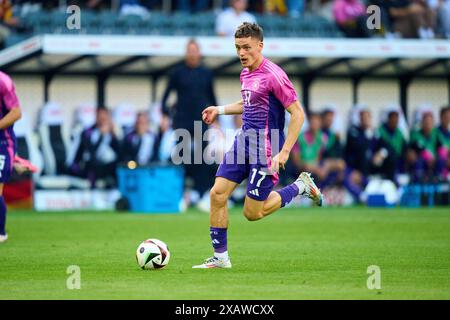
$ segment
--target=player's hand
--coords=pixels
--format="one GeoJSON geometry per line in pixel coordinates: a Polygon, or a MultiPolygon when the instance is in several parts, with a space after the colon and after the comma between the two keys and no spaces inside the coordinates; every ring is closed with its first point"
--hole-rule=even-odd
{"type": "Polygon", "coordinates": [[[210,106],[203,110],[202,115],[202,119],[205,123],[209,125],[213,123],[217,118],[219,114],[218,113],[218,108],[215,106],[210,106]]]}
{"type": "Polygon", "coordinates": [[[285,150],[283,150],[275,156],[272,160],[272,166],[271,168],[273,172],[278,173],[280,168],[281,167],[284,171],[285,169],[285,165],[289,157],[289,152],[285,150]]]}

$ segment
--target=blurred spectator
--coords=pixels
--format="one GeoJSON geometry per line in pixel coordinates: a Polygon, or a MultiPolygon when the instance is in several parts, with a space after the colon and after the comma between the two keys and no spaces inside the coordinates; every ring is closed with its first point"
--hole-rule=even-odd
{"type": "Polygon", "coordinates": [[[119,142],[114,133],[110,112],[104,108],[98,108],[96,116],[96,125],[82,132],[80,144],[76,153],[74,161],[71,168],[71,173],[77,176],[89,179],[92,187],[98,187],[97,180],[102,180],[106,187],[113,187],[116,183],[116,166],[119,159],[120,146],[119,142]]]}
{"type": "Polygon", "coordinates": [[[333,4],[334,4],[333,0],[317,0],[312,2],[312,6],[311,11],[320,16],[326,19],[331,22],[335,21],[333,13],[333,4]]]}
{"type": "Polygon", "coordinates": [[[324,135],[326,143],[323,158],[336,159],[342,158],[342,147],[339,134],[335,132],[332,128],[334,122],[335,114],[335,110],[327,108],[321,112],[321,117],[322,127],[322,131],[324,135]]]}
{"type": "Polygon", "coordinates": [[[322,133],[325,143],[322,158],[322,165],[330,173],[322,183],[322,187],[337,182],[343,181],[346,167],[345,162],[343,159],[342,150],[339,134],[335,132],[332,128],[335,118],[335,109],[327,108],[321,112],[322,133]]]}
{"type": "Polygon", "coordinates": [[[73,116],[73,122],[70,128],[70,138],[71,142],[68,147],[68,153],[66,163],[67,168],[71,168],[74,163],[75,157],[81,143],[82,133],[87,129],[95,125],[96,120],[96,116],[97,108],[91,103],[86,103],[80,105],[75,108],[73,116]]]}
{"type": "Polygon", "coordinates": [[[11,33],[12,30],[21,31],[21,27],[19,19],[14,16],[12,5],[10,0],[0,0],[0,49],[4,48],[4,43],[6,39],[11,33]]]}
{"type": "Polygon", "coordinates": [[[447,181],[450,168],[450,159],[449,155],[450,151],[450,105],[442,107],[440,111],[440,123],[437,129],[437,170],[439,177],[442,181],[447,181]]]}
{"type": "Polygon", "coordinates": [[[16,0],[15,5],[17,9],[18,16],[25,16],[30,13],[33,12],[38,12],[42,10],[42,3],[39,1],[33,1],[25,0],[23,1],[17,1],[16,0]]]}
{"type": "Polygon", "coordinates": [[[157,134],[155,144],[156,144],[154,149],[158,152],[157,159],[160,162],[169,162],[171,159],[174,143],[174,132],[171,126],[170,119],[167,116],[161,117],[160,125],[157,129],[157,134]]]}
{"type": "Polygon", "coordinates": [[[141,0],[141,4],[147,8],[147,9],[151,11],[154,10],[161,10],[163,5],[164,0],[141,0]]]}
{"type": "Polygon", "coordinates": [[[450,0],[439,0],[439,3],[437,9],[438,16],[439,22],[439,27],[442,33],[445,38],[450,39],[450,0]]]}
{"type": "Polygon", "coordinates": [[[266,13],[274,13],[282,15],[284,15],[286,14],[288,10],[284,0],[265,0],[265,8],[266,13]]]}
{"type": "Polygon", "coordinates": [[[10,31],[9,27],[6,22],[8,16],[12,15],[12,11],[11,7],[8,8],[6,3],[2,1],[0,4],[0,49],[3,49],[5,46],[5,40],[9,37],[10,33],[10,31]]]}
{"type": "Polygon", "coordinates": [[[320,167],[320,163],[325,144],[325,140],[321,128],[321,118],[319,114],[311,112],[308,117],[308,128],[300,134],[298,141],[293,149],[293,161],[297,166],[297,172],[306,171],[311,172],[316,177],[321,180],[325,178],[325,174],[320,167]]]}
{"type": "MultiPolygon", "coordinates": [[[[69,0],[66,4],[62,4],[63,8],[70,5],[77,5],[82,9],[95,10],[93,11],[110,10],[111,8],[112,0],[69,0]]],[[[56,0],[44,0],[42,6],[44,10],[51,10],[56,8],[60,5],[60,1],[56,0]]],[[[123,2],[122,0],[119,2],[123,2]]]]}
{"type": "Polygon", "coordinates": [[[296,18],[300,17],[303,13],[305,9],[305,0],[286,0],[288,9],[288,12],[291,17],[296,18]]]}
{"type": "Polygon", "coordinates": [[[158,149],[157,136],[150,131],[148,112],[139,112],[136,119],[134,130],[126,135],[122,144],[121,160],[125,162],[134,161],[140,166],[145,166],[152,162],[158,161],[158,149]]]}
{"type": "Polygon", "coordinates": [[[209,6],[209,1],[207,0],[193,0],[195,1],[189,0],[176,0],[176,10],[181,11],[187,13],[195,13],[207,10],[209,6]]]}
{"type": "Polygon", "coordinates": [[[383,36],[387,38],[401,38],[401,34],[398,32],[394,32],[393,22],[389,12],[389,6],[386,2],[385,0],[370,0],[368,4],[377,6],[380,10],[381,17],[381,28],[382,29],[374,31],[376,32],[383,36]]]}
{"type": "Polygon", "coordinates": [[[110,9],[111,7],[111,0],[84,0],[83,7],[92,10],[97,10],[97,11],[110,9]]]}
{"type": "Polygon", "coordinates": [[[347,37],[356,38],[366,38],[371,36],[371,32],[367,27],[367,18],[366,9],[366,5],[359,0],[334,0],[333,8],[333,12],[335,20],[341,31],[345,33],[347,37]]]}
{"type": "Polygon", "coordinates": [[[121,0],[120,3],[120,14],[123,15],[134,15],[144,17],[144,18],[148,16],[149,12],[147,8],[142,5],[140,0],[121,0]]]}
{"type": "Polygon", "coordinates": [[[431,182],[436,175],[437,137],[437,131],[434,130],[434,123],[433,114],[430,112],[423,112],[420,127],[411,131],[410,140],[407,156],[408,164],[413,182],[431,182]]]}
{"type": "Polygon", "coordinates": [[[390,18],[394,31],[400,33],[403,38],[417,38],[419,37],[425,39],[434,38],[434,29],[436,21],[436,18],[426,0],[392,0],[390,1],[383,1],[381,4],[385,10],[389,13],[390,18]]]}
{"type": "Polygon", "coordinates": [[[367,176],[373,172],[372,164],[377,146],[377,141],[375,132],[372,125],[372,116],[369,110],[365,108],[362,108],[357,112],[359,117],[358,122],[350,126],[347,132],[346,144],[344,154],[345,160],[350,169],[356,170],[364,176],[367,176]]]}
{"type": "Polygon", "coordinates": [[[230,0],[230,7],[221,12],[217,17],[216,22],[216,31],[217,35],[233,37],[237,27],[244,22],[249,22],[251,23],[256,22],[256,18],[251,14],[246,11],[247,5],[247,0],[230,0]]]}
{"type": "Polygon", "coordinates": [[[266,13],[274,13],[282,15],[290,14],[288,15],[295,18],[299,17],[303,13],[305,5],[305,0],[265,0],[265,9],[266,13]]]}
{"type": "MultiPolygon", "coordinates": [[[[265,0],[248,0],[248,6],[247,11],[256,13],[260,14],[264,14],[265,12],[265,0]]],[[[223,1],[223,4],[227,3],[229,1],[223,1]]],[[[224,4],[223,8],[227,7],[224,4]]]]}
{"type": "Polygon", "coordinates": [[[379,141],[376,154],[374,159],[374,163],[383,177],[396,183],[396,174],[403,172],[405,165],[405,157],[407,149],[407,142],[399,127],[399,117],[400,119],[399,111],[395,110],[388,111],[386,122],[382,124],[378,131],[379,135],[379,141]]]}
{"type": "Polygon", "coordinates": [[[348,128],[344,156],[345,160],[348,167],[345,182],[347,188],[357,201],[359,200],[361,194],[368,182],[369,175],[374,173],[373,161],[377,145],[377,139],[372,124],[372,116],[370,112],[367,108],[363,107],[350,111],[357,114],[357,120],[348,128]]]}
{"type": "Polygon", "coordinates": [[[321,115],[318,113],[310,113],[309,118],[308,116],[309,125],[308,129],[300,134],[299,138],[293,149],[293,162],[297,167],[297,172],[306,171],[311,172],[318,182],[321,188],[332,183],[340,180],[342,181],[344,177],[340,175],[345,169],[345,163],[339,158],[337,162],[332,159],[324,159],[323,157],[327,143],[327,138],[321,129],[322,124],[321,115]]]}
{"type": "MultiPolygon", "coordinates": [[[[194,141],[194,125],[196,120],[198,126],[202,127],[202,132],[206,132],[207,126],[201,119],[201,113],[205,106],[213,105],[217,105],[213,87],[213,75],[212,71],[202,64],[200,49],[198,43],[194,40],[190,40],[186,47],[186,52],[185,61],[176,67],[171,71],[168,84],[163,96],[162,103],[162,111],[165,116],[173,118],[173,129],[185,129],[190,133],[191,139],[192,153],[196,151],[205,150],[205,143],[200,136],[201,141],[194,141]],[[177,102],[171,107],[167,106],[168,97],[173,90],[177,95],[177,102]]],[[[212,184],[213,177],[203,174],[206,170],[202,161],[202,164],[193,164],[185,165],[185,170],[186,176],[190,178],[195,189],[201,196],[212,184]]],[[[189,159],[194,159],[193,153],[189,159]]]]}
{"type": "MultiPolygon", "coordinates": [[[[58,7],[59,3],[59,1],[57,0],[45,0],[41,1],[41,8],[45,11],[49,11],[54,9],[58,7]]],[[[77,3],[77,6],[79,2],[81,2],[82,1],[77,1],[76,5],[77,3]]],[[[70,4],[72,4],[71,2],[70,4]]]]}

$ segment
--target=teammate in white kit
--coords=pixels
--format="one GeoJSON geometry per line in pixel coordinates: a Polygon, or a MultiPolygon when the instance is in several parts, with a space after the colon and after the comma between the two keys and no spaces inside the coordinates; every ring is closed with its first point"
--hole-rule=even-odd
{"type": "Polygon", "coordinates": [[[282,208],[298,195],[304,195],[312,199],[316,205],[322,205],[322,194],[313,181],[309,173],[302,172],[296,182],[277,191],[271,191],[277,183],[279,168],[283,168],[296,141],[304,121],[304,113],[292,83],[282,69],[262,55],[263,43],[263,32],[260,26],[255,23],[242,23],[235,32],[235,46],[243,68],[240,78],[242,100],[228,105],[207,107],[202,114],[203,121],[208,124],[213,123],[219,115],[242,114],[243,125],[241,131],[237,134],[232,148],[226,153],[222,162],[218,169],[215,182],[210,194],[211,203],[210,216],[210,233],[214,250],[214,256],[205,260],[203,264],[192,267],[195,268],[231,268],[231,262],[228,255],[227,244],[228,213],[227,202],[235,188],[244,180],[248,179],[246,196],[244,206],[244,215],[250,221],[259,220],[282,208]],[[287,138],[284,137],[285,111],[290,113],[287,138]]]}

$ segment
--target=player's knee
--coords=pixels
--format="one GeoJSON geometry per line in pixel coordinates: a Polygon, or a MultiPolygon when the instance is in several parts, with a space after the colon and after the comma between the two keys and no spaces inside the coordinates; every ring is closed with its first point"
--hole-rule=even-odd
{"type": "Polygon", "coordinates": [[[244,208],[244,215],[248,221],[256,221],[262,219],[264,215],[262,213],[258,211],[254,211],[250,209],[246,208],[244,208]]]}
{"type": "Polygon", "coordinates": [[[221,192],[221,191],[214,187],[213,187],[210,192],[210,198],[211,204],[216,205],[225,205],[227,202],[227,195],[225,192],[221,192]]]}
{"type": "Polygon", "coordinates": [[[263,218],[263,215],[259,213],[255,214],[249,215],[248,216],[246,215],[247,220],[252,222],[253,221],[257,221],[263,218]]]}

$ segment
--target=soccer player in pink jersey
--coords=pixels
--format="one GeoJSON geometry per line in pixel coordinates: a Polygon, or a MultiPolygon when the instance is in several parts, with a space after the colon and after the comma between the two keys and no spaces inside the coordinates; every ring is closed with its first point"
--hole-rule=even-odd
{"type": "Polygon", "coordinates": [[[214,253],[212,258],[206,259],[204,263],[192,268],[231,268],[231,262],[228,255],[227,242],[228,215],[227,202],[235,188],[244,180],[248,179],[246,196],[244,206],[244,215],[250,221],[259,220],[282,208],[298,195],[310,197],[318,206],[322,205],[322,194],[313,181],[309,173],[302,172],[294,183],[276,191],[271,191],[277,183],[279,168],[284,168],[291,150],[297,139],[304,120],[304,113],[292,83],[282,69],[262,55],[263,43],[263,30],[255,23],[242,23],[235,32],[235,46],[243,68],[240,76],[242,100],[223,106],[208,106],[202,113],[203,122],[210,124],[220,115],[242,114],[243,126],[236,136],[233,146],[226,154],[218,169],[215,182],[210,194],[211,203],[210,216],[210,232],[214,253]],[[285,111],[290,113],[287,137],[284,137],[285,111]]]}
{"type": "Polygon", "coordinates": [[[0,156],[0,243],[6,241],[8,237],[5,230],[6,214],[7,209],[5,201],[3,197],[3,189],[4,185],[8,180],[14,168],[20,173],[28,171],[34,171],[37,169],[27,161],[15,155],[16,151],[16,141],[13,129],[13,124],[21,118],[21,112],[18,99],[15,92],[15,87],[11,78],[6,74],[0,71],[0,156]]]}

